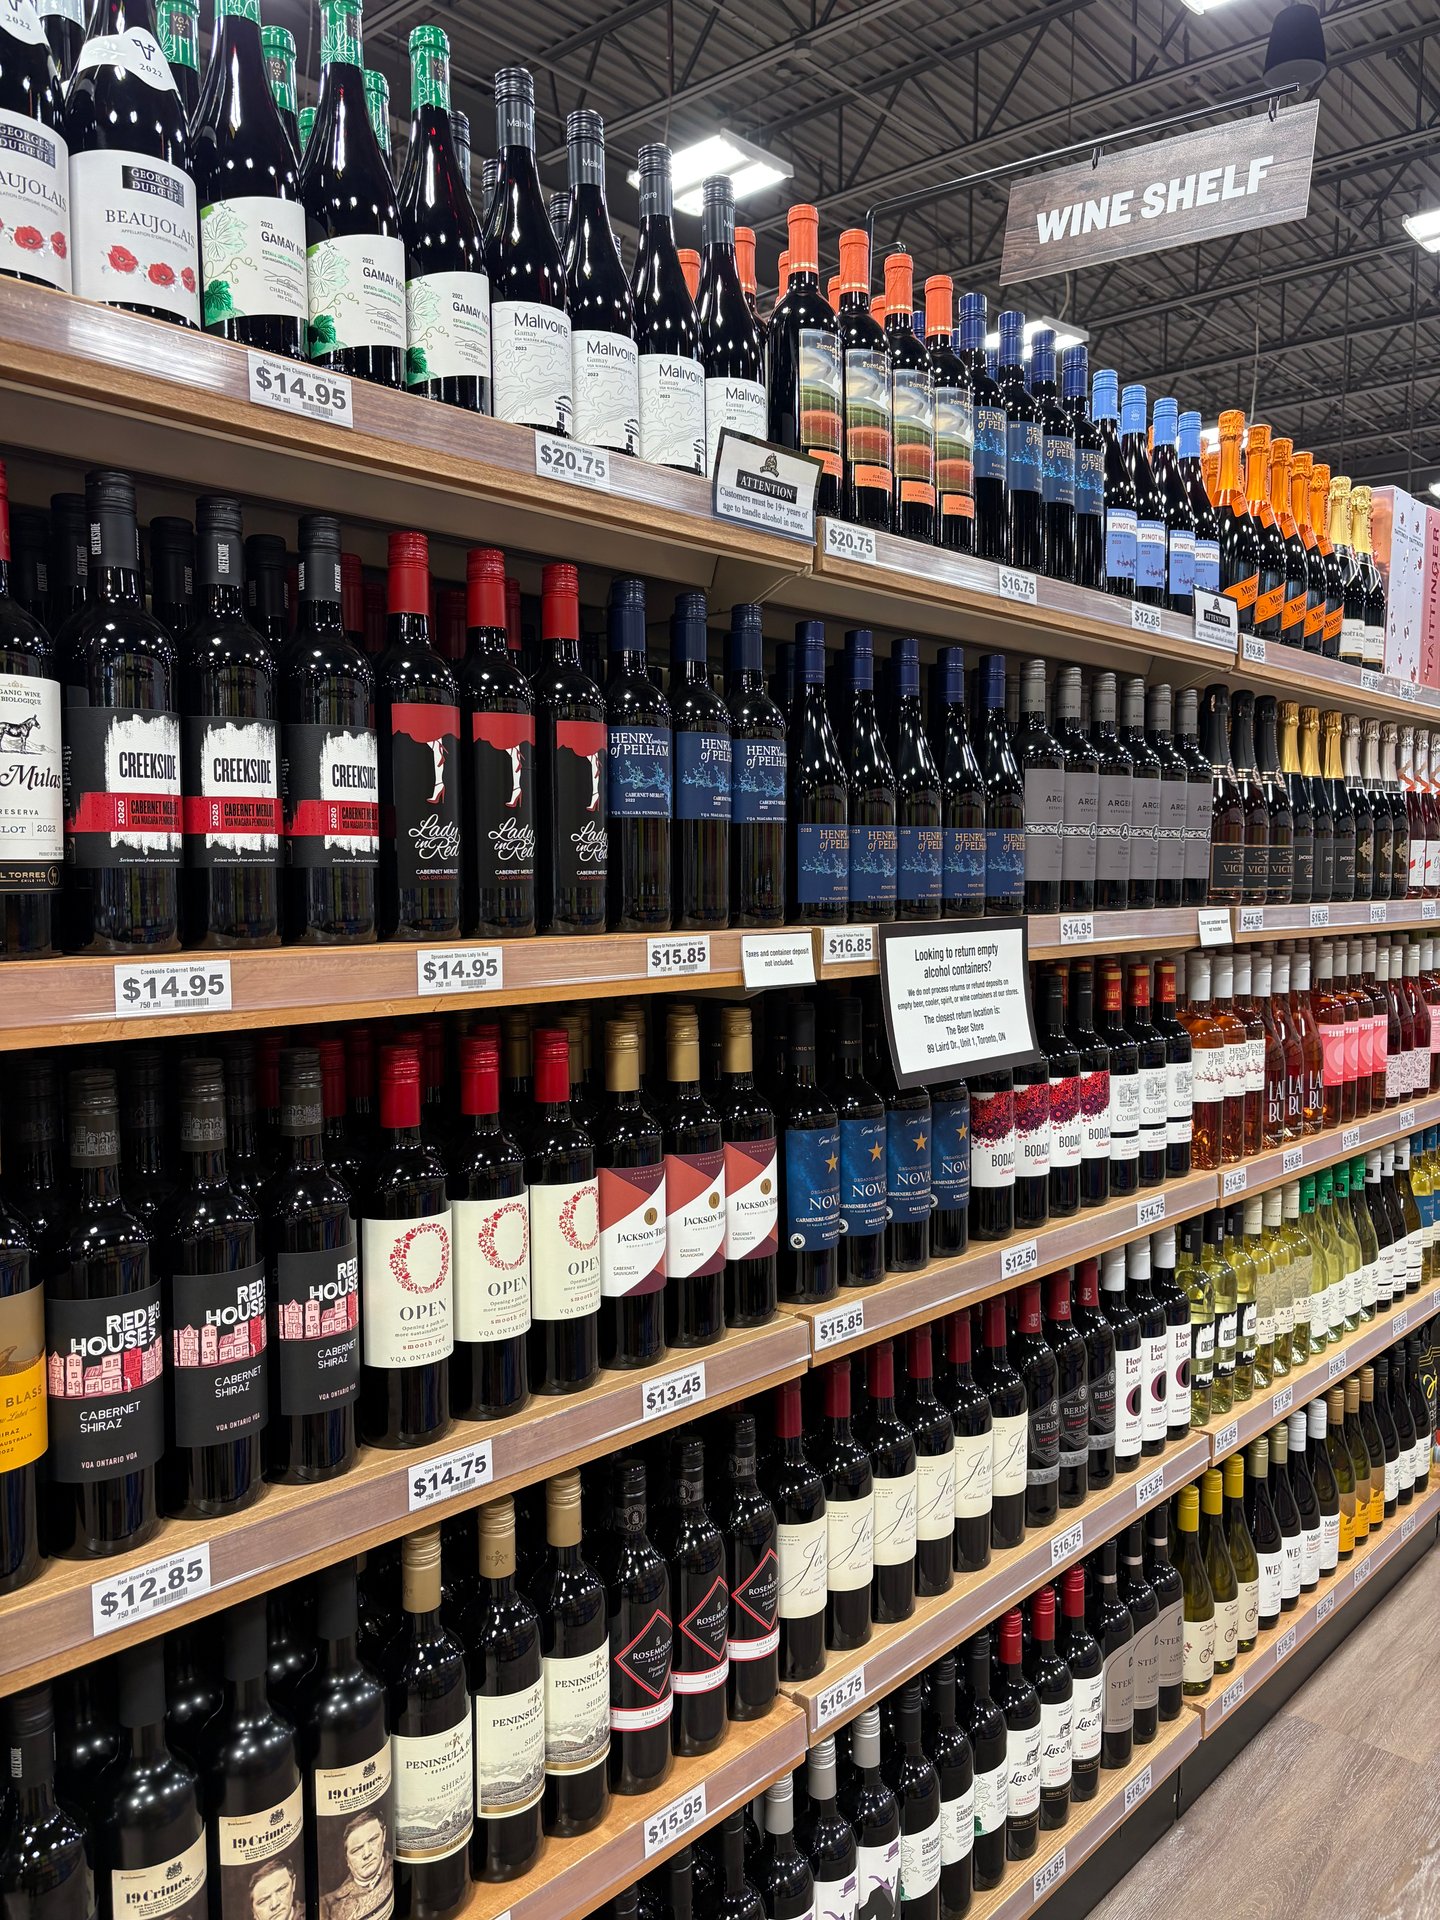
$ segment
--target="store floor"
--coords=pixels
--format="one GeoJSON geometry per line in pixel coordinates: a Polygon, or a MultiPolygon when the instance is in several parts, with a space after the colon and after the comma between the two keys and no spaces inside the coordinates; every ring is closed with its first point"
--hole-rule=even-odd
{"type": "Polygon", "coordinates": [[[1197,1908],[1226,1920],[1435,1920],[1440,1912],[1440,1553],[1432,1549],[1265,1726],[1169,1832],[1090,1913],[1089,1920],[1166,1920],[1197,1908]]]}

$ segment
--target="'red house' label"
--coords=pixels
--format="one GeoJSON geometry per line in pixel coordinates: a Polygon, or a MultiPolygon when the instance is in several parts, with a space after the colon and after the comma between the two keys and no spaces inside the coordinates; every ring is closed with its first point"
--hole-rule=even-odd
{"type": "Polygon", "coordinates": [[[286,725],[280,771],[287,864],[293,867],[345,866],[372,867],[378,864],[379,835],[377,739],[372,729],[348,729],[315,724],[286,725]]]}
{"type": "Polygon", "coordinates": [[[238,721],[211,715],[187,716],[184,725],[184,780],[183,821],[189,865],[201,867],[271,866],[278,852],[281,821],[275,727],[269,720],[238,721]]]}
{"type": "Polygon", "coordinates": [[[65,707],[63,760],[66,852],[71,865],[91,869],[157,864],[178,866],[181,853],[181,765],[179,724],[175,714],[72,703],[65,707]]]}
{"type": "Polygon", "coordinates": [[[150,1279],[125,1294],[91,1299],[46,1298],[49,1465],[56,1480],[66,1484],[88,1483],[156,1465],[164,1446],[163,1361],[160,1284],[150,1279]]]}

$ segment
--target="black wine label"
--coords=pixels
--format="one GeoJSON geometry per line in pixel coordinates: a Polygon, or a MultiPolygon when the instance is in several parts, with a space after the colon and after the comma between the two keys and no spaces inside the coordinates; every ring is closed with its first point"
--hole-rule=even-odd
{"type": "Polygon", "coordinates": [[[378,862],[379,807],[376,735],[370,728],[347,729],[315,724],[286,725],[282,735],[281,786],[287,865],[302,867],[339,866],[374,867],[378,862]]]}
{"type": "Polygon", "coordinates": [[[264,1426],[267,1410],[265,1347],[267,1343],[264,1267],[259,1263],[223,1274],[177,1275],[172,1280],[172,1321],[170,1343],[176,1444],[182,1447],[208,1446],[258,1433],[264,1426]]]}
{"type": "Polygon", "coordinates": [[[280,1252],[276,1257],[273,1283],[276,1310],[278,1398],[277,1413],[287,1416],[325,1412],[355,1398],[360,1376],[359,1301],[359,1258],[353,1226],[343,1246],[314,1252],[280,1252]]]}
{"type": "Polygon", "coordinates": [[[88,1483],[156,1465],[164,1448],[162,1387],[163,1357],[160,1286],[147,1277],[145,1284],[123,1295],[83,1300],[46,1298],[49,1463],[54,1479],[65,1484],[88,1483]]]}
{"type": "Polygon", "coordinates": [[[199,867],[273,866],[278,853],[281,820],[279,799],[276,730],[271,720],[240,721],[212,715],[190,715],[184,719],[184,793],[182,815],[188,864],[199,867]]]}
{"type": "Polygon", "coordinates": [[[553,785],[554,844],[551,851],[556,889],[564,892],[584,882],[604,881],[607,872],[608,844],[606,812],[607,752],[607,728],[605,722],[561,720],[554,722],[553,785]]]}
{"type": "Polygon", "coordinates": [[[388,805],[382,827],[394,845],[399,886],[404,890],[432,881],[459,880],[461,843],[458,784],[459,713],[458,706],[424,702],[397,702],[390,709],[388,805]]]}
{"type": "Polygon", "coordinates": [[[1211,897],[1223,897],[1232,892],[1238,894],[1242,889],[1244,878],[1244,849],[1242,845],[1217,842],[1210,844],[1210,885],[1211,897]]]}
{"type": "Polygon", "coordinates": [[[619,1625],[613,1630],[610,1684],[610,1724],[613,1731],[641,1730],[664,1724],[671,1711],[671,1669],[673,1646],[673,1624],[663,1608],[655,1607],[637,1632],[621,1642],[619,1625]]]}
{"type": "Polygon", "coordinates": [[[779,1568],[777,1554],[767,1547],[754,1567],[740,1578],[730,1595],[729,1654],[735,1660],[758,1659],[775,1650],[778,1645],[778,1626],[779,1568]]]}
{"type": "Polygon", "coordinates": [[[72,689],[64,711],[63,764],[66,855],[72,866],[88,869],[179,864],[181,853],[181,767],[179,722],[173,713],[77,704],[72,689]]]}
{"type": "Polygon", "coordinates": [[[535,854],[533,786],[535,723],[531,714],[485,711],[470,716],[471,736],[470,784],[473,836],[480,888],[489,889],[533,877],[535,854]]]}
{"type": "MultiPolygon", "coordinates": [[[[679,1614],[673,1685],[678,1693],[704,1692],[724,1683],[728,1673],[729,1592],[723,1574],[717,1572],[699,1595],[679,1614]]],[[[681,1607],[691,1598],[683,1589],[694,1584],[682,1574],[681,1607]]]]}
{"type": "Polygon", "coordinates": [[[383,1742],[374,1754],[344,1767],[314,1769],[317,1885],[314,1890],[324,1920],[385,1920],[393,1910],[393,1807],[391,1754],[388,1742],[383,1742]]]}

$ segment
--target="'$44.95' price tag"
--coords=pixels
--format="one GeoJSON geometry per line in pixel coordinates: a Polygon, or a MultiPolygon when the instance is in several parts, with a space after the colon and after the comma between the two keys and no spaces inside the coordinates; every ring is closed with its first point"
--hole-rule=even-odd
{"type": "Polygon", "coordinates": [[[206,1593],[211,1589],[210,1548],[208,1542],[92,1583],[92,1631],[96,1637],[167,1610],[206,1593]]]}

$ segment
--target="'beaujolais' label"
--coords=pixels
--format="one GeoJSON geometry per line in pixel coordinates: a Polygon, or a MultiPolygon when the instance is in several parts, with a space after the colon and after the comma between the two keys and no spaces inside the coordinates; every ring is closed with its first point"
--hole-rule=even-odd
{"type": "MultiPolygon", "coordinates": [[[[28,116],[0,107],[0,274],[23,274],[68,292],[72,284],[70,229],[70,152],[61,133],[28,116]]],[[[44,30],[30,0],[0,0],[0,34],[25,43],[44,46],[44,30]]]]}

